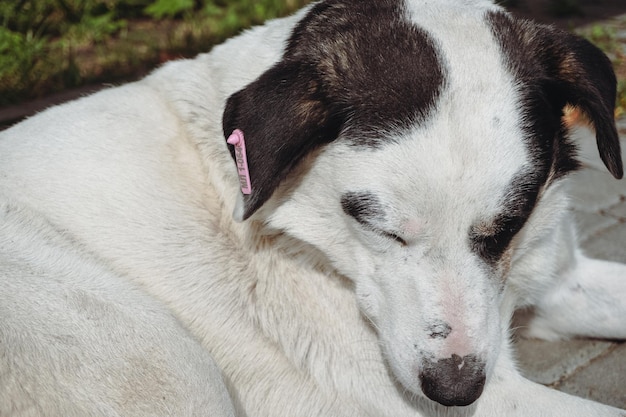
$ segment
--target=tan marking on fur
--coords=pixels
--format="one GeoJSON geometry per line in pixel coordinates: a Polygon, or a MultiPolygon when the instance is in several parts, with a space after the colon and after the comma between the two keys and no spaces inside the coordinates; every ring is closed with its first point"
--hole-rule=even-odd
{"type": "Polygon", "coordinates": [[[481,236],[493,236],[499,231],[497,227],[494,222],[489,222],[483,221],[476,225],[474,229],[475,233],[481,236]]]}
{"type": "Polygon", "coordinates": [[[586,126],[592,128],[594,123],[590,120],[584,112],[577,107],[567,105],[564,109],[564,114],[562,119],[564,124],[570,129],[576,126],[586,126]]]}
{"type": "Polygon", "coordinates": [[[559,65],[559,74],[560,78],[571,83],[575,83],[579,77],[580,71],[580,66],[578,60],[573,52],[567,52],[564,56],[559,65]]]}

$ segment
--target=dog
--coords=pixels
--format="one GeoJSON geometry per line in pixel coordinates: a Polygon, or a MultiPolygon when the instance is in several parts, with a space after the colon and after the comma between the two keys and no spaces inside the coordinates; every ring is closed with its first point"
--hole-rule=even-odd
{"type": "Polygon", "coordinates": [[[509,327],[512,314],[519,307],[534,306],[537,315],[529,324],[529,334],[549,339],[575,337],[626,339],[626,266],[588,258],[579,250],[567,206],[568,175],[579,167],[575,147],[562,120],[564,106],[572,106],[583,111],[596,128],[598,152],[613,177],[624,175],[613,113],[617,85],[609,60],[586,40],[554,28],[520,20],[486,0],[321,0],[290,16],[256,27],[195,58],[168,63],[143,79],[49,109],[0,133],[0,416],[328,416],[477,416],[624,417],[626,412],[551,389],[524,379],[516,368],[509,327]]]}

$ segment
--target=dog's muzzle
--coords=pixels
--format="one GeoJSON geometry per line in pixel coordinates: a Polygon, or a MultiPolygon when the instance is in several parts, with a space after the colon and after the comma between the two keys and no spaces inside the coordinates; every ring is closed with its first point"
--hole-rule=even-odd
{"type": "Polygon", "coordinates": [[[479,398],[483,390],[486,378],[485,373],[485,363],[473,355],[464,356],[452,355],[452,357],[440,360],[436,362],[425,360],[420,376],[422,390],[428,398],[445,406],[465,406],[469,405],[479,398]]]}

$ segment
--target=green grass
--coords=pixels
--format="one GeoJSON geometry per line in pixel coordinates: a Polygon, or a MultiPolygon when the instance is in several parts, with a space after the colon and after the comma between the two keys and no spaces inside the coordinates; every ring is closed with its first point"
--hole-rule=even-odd
{"type": "Polygon", "coordinates": [[[246,28],[272,18],[290,14],[311,0],[0,0],[0,106],[11,104],[82,85],[97,82],[114,82],[133,78],[143,74],[168,59],[191,56],[203,51],[246,28]]]}
{"type": "Polygon", "coordinates": [[[601,24],[595,24],[578,32],[606,53],[612,62],[618,78],[616,108],[615,113],[617,118],[618,117],[626,114],[626,57],[622,46],[617,38],[617,31],[613,27],[601,24]]]}

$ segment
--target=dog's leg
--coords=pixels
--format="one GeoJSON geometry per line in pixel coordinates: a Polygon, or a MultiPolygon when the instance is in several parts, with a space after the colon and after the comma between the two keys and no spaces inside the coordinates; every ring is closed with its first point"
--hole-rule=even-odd
{"type": "MultiPolygon", "coordinates": [[[[506,327],[503,331],[502,342],[498,359],[492,376],[476,406],[476,411],[471,417],[490,417],[494,416],[573,417],[595,416],[612,417],[626,417],[626,411],[589,400],[564,393],[529,380],[522,376],[516,367],[513,359],[513,349],[509,335],[509,331],[506,327]]],[[[501,306],[501,315],[505,321],[511,316],[516,304],[517,295],[514,290],[509,289],[505,293],[504,301],[501,306]]]]}
{"type": "Polygon", "coordinates": [[[476,411],[472,417],[490,417],[495,416],[572,417],[596,416],[611,417],[626,417],[626,411],[564,393],[528,380],[521,376],[513,366],[509,354],[503,352],[492,378],[476,405],[476,411]]]}
{"type": "Polygon", "coordinates": [[[0,202],[0,416],[60,416],[64,417],[118,415],[139,417],[156,416],[195,416],[234,417],[234,410],[219,369],[212,358],[162,305],[109,269],[106,263],[83,252],[79,243],[60,233],[35,213],[0,202]]]}
{"type": "Polygon", "coordinates": [[[612,339],[626,339],[626,264],[588,258],[578,246],[573,220],[566,214],[560,217],[553,230],[537,242],[533,242],[533,249],[524,254],[510,277],[522,296],[522,304],[534,306],[534,316],[529,322],[524,335],[550,340],[574,337],[588,337],[612,339]]]}
{"type": "Polygon", "coordinates": [[[535,307],[535,316],[530,320],[527,335],[545,339],[554,339],[580,336],[611,339],[626,339],[626,265],[614,262],[592,259],[583,254],[581,250],[576,249],[572,256],[571,266],[567,268],[554,280],[554,284],[537,303],[535,307]]]}

